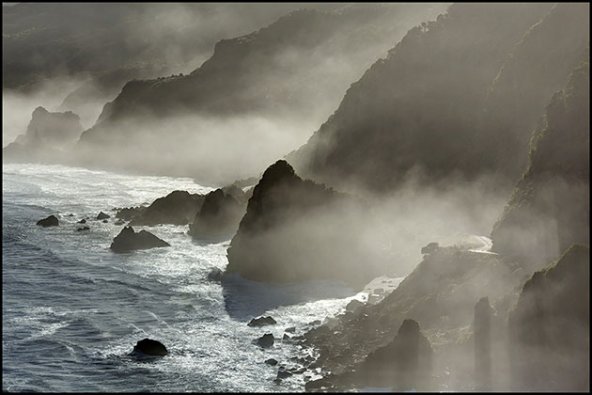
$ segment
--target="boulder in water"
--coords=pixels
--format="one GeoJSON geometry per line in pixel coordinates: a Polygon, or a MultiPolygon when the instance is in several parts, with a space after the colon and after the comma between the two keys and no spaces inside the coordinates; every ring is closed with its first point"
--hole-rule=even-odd
{"type": "Polygon", "coordinates": [[[207,278],[210,281],[217,282],[221,282],[224,274],[222,270],[218,268],[214,268],[208,273],[207,278]]]}
{"type": "Polygon", "coordinates": [[[114,239],[110,247],[110,249],[117,253],[126,252],[139,249],[148,249],[158,247],[168,247],[170,244],[151,233],[144,230],[136,233],[132,227],[126,225],[122,230],[114,239]]]}
{"type": "Polygon", "coordinates": [[[269,348],[273,346],[274,342],[274,338],[273,334],[269,333],[265,334],[261,337],[262,338],[257,339],[256,344],[263,348],[269,348]]]}
{"type": "Polygon", "coordinates": [[[85,226],[83,227],[77,228],[77,231],[89,231],[90,229],[90,227],[89,226],[85,226]]]}
{"type": "Polygon", "coordinates": [[[262,317],[258,317],[251,320],[248,324],[248,326],[253,327],[260,327],[268,325],[275,325],[277,322],[270,316],[263,317],[262,315],[262,317]]]}
{"type": "Polygon", "coordinates": [[[143,354],[151,356],[164,356],[168,354],[168,350],[166,348],[161,342],[146,338],[137,342],[137,343],[134,347],[134,352],[143,354]]]}
{"type": "Polygon", "coordinates": [[[82,219],[76,223],[80,224],[85,224],[87,222],[86,219],[82,219]]]}
{"type": "Polygon", "coordinates": [[[98,215],[97,214],[96,220],[103,220],[111,217],[107,214],[101,211],[98,215]]]}
{"type": "Polygon", "coordinates": [[[56,216],[52,215],[44,219],[40,220],[36,223],[37,225],[45,227],[54,226],[58,226],[59,224],[58,218],[56,216]]]}
{"type": "Polygon", "coordinates": [[[265,363],[269,365],[274,366],[278,364],[278,361],[272,358],[265,360],[265,363]]]}

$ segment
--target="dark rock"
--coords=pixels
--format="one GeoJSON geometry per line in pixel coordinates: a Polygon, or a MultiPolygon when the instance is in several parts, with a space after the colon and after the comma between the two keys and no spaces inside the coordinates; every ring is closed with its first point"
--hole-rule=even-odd
{"type": "Polygon", "coordinates": [[[358,369],[357,374],[372,383],[379,385],[391,385],[400,390],[417,388],[421,381],[428,380],[431,375],[433,351],[427,338],[420,333],[419,325],[415,320],[405,319],[391,343],[370,353],[358,369]]]}
{"type": "Polygon", "coordinates": [[[136,233],[131,226],[125,226],[122,230],[114,239],[110,247],[113,251],[118,253],[141,249],[147,249],[157,247],[167,247],[171,245],[149,232],[142,230],[136,233]]]}
{"type": "Polygon", "coordinates": [[[265,363],[269,365],[274,366],[278,364],[278,361],[272,358],[265,360],[265,363]]]}
{"type": "Polygon", "coordinates": [[[440,245],[436,242],[430,242],[430,243],[423,247],[422,246],[421,253],[424,254],[430,254],[438,250],[439,246],[440,245]]]}
{"type": "Polygon", "coordinates": [[[356,287],[361,287],[384,271],[383,261],[377,257],[376,250],[362,244],[356,232],[356,213],[363,211],[364,204],[350,196],[300,178],[286,161],[280,160],[267,168],[249,200],[246,212],[229,247],[227,273],[238,273],[243,277],[254,281],[275,282],[291,282],[324,279],[340,279],[356,287]],[[369,263],[360,266],[361,261],[369,263]]]}
{"type": "Polygon", "coordinates": [[[279,378],[277,378],[273,380],[274,383],[278,385],[281,384],[282,380],[279,378]]]}
{"type": "Polygon", "coordinates": [[[285,333],[284,334],[282,338],[283,341],[288,341],[292,339],[292,337],[285,333]]]}
{"type": "Polygon", "coordinates": [[[82,219],[76,223],[80,224],[85,224],[87,222],[86,219],[82,219]]]}
{"type": "Polygon", "coordinates": [[[103,220],[111,217],[107,214],[101,211],[98,215],[97,214],[96,220],[103,220]]]}
{"type": "Polygon", "coordinates": [[[274,338],[273,334],[269,333],[268,334],[264,334],[261,338],[257,339],[257,343],[260,347],[264,348],[268,348],[273,346],[274,342],[274,338]]]}
{"type": "Polygon", "coordinates": [[[108,223],[108,220],[106,219],[101,222],[105,223],[108,223]]]}
{"type": "Polygon", "coordinates": [[[285,370],[280,367],[278,370],[277,377],[277,378],[282,379],[287,378],[292,376],[292,373],[286,370],[285,370]]]}
{"type": "Polygon", "coordinates": [[[308,324],[312,326],[319,325],[321,324],[321,320],[315,320],[311,322],[308,324]]]}
{"type": "Polygon", "coordinates": [[[211,192],[206,195],[201,208],[194,217],[193,223],[190,226],[189,234],[197,239],[212,241],[224,240],[233,236],[238,228],[241,219],[245,211],[247,200],[243,191],[236,187],[231,186],[211,192]]]}
{"type": "Polygon", "coordinates": [[[296,329],[295,327],[288,327],[290,328],[286,328],[285,331],[286,332],[291,333],[295,333],[296,329]]]}
{"type": "Polygon", "coordinates": [[[140,353],[151,356],[163,356],[168,354],[168,351],[164,345],[158,341],[146,338],[142,340],[137,342],[137,343],[134,347],[134,352],[140,353]]]}
{"type": "Polygon", "coordinates": [[[85,226],[83,227],[77,228],[77,231],[89,231],[90,229],[90,227],[89,226],[85,226]]]}
{"type": "Polygon", "coordinates": [[[113,224],[118,225],[124,225],[125,223],[126,222],[122,219],[119,219],[113,224]]]}
{"type": "Polygon", "coordinates": [[[265,317],[261,317],[253,318],[248,324],[248,326],[253,327],[260,327],[270,325],[274,325],[277,323],[271,316],[267,316],[265,317]]]}
{"type": "Polygon", "coordinates": [[[129,208],[125,213],[122,209],[118,212],[117,216],[122,219],[131,220],[130,225],[135,226],[141,225],[146,226],[151,226],[163,224],[186,225],[190,223],[201,208],[204,201],[204,196],[199,194],[191,194],[186,191],[176,190],[164,197],[159,198],[147,207],[129,208]]]}
{"type": "Polygon", "coordinates": [[[207,278],[210,281],[217,282],[221,282],[223,278],[224,273],[221,269],[217,268],[214,268],[208,273],[207,278]]]}
{"type": "Polygon", "coordinates": [[[142,213],[148,208],[145,206],[136,206],[138,207],[134,207],[122,208],[116,209],[116,218],[118,218],[126,221],[130,221],[135,218],[142,215],[142,213]]]}
{"type": "Polygon", "coordinates": [[[525,282],[516,305],[510,313],[508,328],[510,335],[510,357],[513,388],[519,391],[589,391],[589,356],[590,312],[590,263],[589,246],[574,245],[567,249],[555,264],[541,271],[535,272],[529,280],[525,282]],[[569,357],[561,358],[561,354],[569,357]]]}
{"type": "Polygon", "coordinates": [[[50,216],[44,219],[38,221],[36,224],[44,227],[57,226],[59,225],[59,222],[57,217],[53,215],[50,216]]]}

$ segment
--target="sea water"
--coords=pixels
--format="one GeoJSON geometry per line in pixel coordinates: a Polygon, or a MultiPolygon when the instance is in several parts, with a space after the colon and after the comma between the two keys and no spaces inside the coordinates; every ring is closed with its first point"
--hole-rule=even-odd
{"type": "Polygon", "coordinates": [[[285,328],[295,326],[297,335],[311,328],[314,322],[339,314],[353,298],[364,299],[364,293],[356,293],[339,283],[317,281],[303,284],[269,285],[233,278],[225,285],[207,280],[207,275],[213,268],[224,269],[227,264],[226,251],[229,241],[213,244],[195,242],[187,234],[188,226],[163,225],[144,228],[170,243],[171,247],[116,254],[109,250],[109,245],[123,227],[114,225],[114,208],[148,203],[175,190],[205,194],[213,189],[195,184],[191,179],[126,175],[56,165],[4,164],[3,169],[2,230],[2,309],[3,337],[2,341],[3,391],[303,391],[306,377],[298,374],[274,384],[278,368],[263,363],[271,357],[290,368],[294,356],[313,352],[290,341],[281,341],[285,328]],[[135,343],[144,338],[160,340],[171,354],[155,361],[143,362],[129,357],[135,343]],[[262,314],[271,315],[279,324],[260,328],[247,327],[248,320],[262,314]],[[277,341],[271,349],[262,349],[251,342],[265,333],[273,333],[277,341]],[[60,226],[44,228],[36,225],[37,220],[56,214],[60,226]],[[76,222],[86,217],[91,231],[78,232],[76,222]],[[111,216],[107,224],[94,219],[101,210],[111,216]]]}

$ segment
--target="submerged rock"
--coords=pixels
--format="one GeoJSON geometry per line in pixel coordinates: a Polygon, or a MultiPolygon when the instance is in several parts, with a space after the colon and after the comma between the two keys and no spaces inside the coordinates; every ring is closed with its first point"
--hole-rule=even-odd
{"type": "Polygon", "coordinates": [[[217,282],[221,282],[223,278],[223,274],[224,274],[222,270],[218,268],[214,268],[208,273],[207,278],[210,281],[217,282]]]}
{"type": "Polygon", "coordinates": [[[107,214],[101,211],[98,215],[97,214],[96,220],[103,220],[111,217],[107,214]]]}
{"type": "Polygon", "coordinates": [[[58,218],[56,216],[52,215],[51,215],[46,218],[38,221],[36,224],[40,226],[47,227],[54,226],[58,226],[59,224],[58,218]]]}
{"type": "Polygon", "coordinates": [[[166,348],[161,342],[146,338],[137,342],[137,343],[134,347],[134,352],[143,354],[151,356],[164,356],[168,354],[168,350],[166,348]]]}
{"type": "Polygon", "coordinates": [[[261,317],[253,318],[248,324],[249,327],[260,327],[268,325],[275,325],[277,322],[270,316],[262,317],[264,316],[261,317]]]}
{"type": "Polygon", "coordinates": [[[89,226],[85,226],[83,227],[77,228],[77,231],[89,231],[90,229],[90,227],[89,226]]]}
{"type": "Polygon", "coordinates": [[[136,233],[131,226],[125,226],[122,230],[114,239],[110,247],[113,251],[118,253],[141,249],[148,249],[158,247],[167,247],[171,245],[153,234],[144,230],[136,233]]]}
{"type": "Polygon", "coordinates": [[[106,223],[108,223],[108,221],[109,220],[105,219],[101,222],[106,223]]]}
{"type": "Polygon", "coordinates": [[[76,223],[80,224],[85,224],[87,222],[86,219],[82,219],[76,223]]]}

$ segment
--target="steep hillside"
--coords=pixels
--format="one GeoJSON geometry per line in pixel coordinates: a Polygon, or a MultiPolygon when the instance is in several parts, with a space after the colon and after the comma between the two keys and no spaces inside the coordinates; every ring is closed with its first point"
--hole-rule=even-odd
{"type": "Polygon", "coordinates": [[[412,29],[386,58],[375,63],[360,80],[351,86],[337,110],[303,147],[287,157],[303,175],[334,186],[359,185],[377,190],[393,189],[407,178],[412,177],[432,183],[455,175],[470,179],[489,173],[515,180],[523,170],[528,139],[552,92],[562,88],[570,71],[587,51],[589,25],[587,4],[456,4],[437,20],[412,29]]]}
{"type": "Polygon", "coordinates": [[[565,89],[555,94],[547,108],[543,125],[536,131],[531,142],[530,161],[528,169],[518,183],[510,200],[501,218],[495,226],[492,233],[493,245],[494,250],[534,268],[540,268],[540,263],[557,259],[560,253],[574,243],[589,245],[589,171],[590,159],[589,144],[590,140],[589,131],[590,114],[589,109],[589,62],[584,62],[573,73],[565,89]]]}

